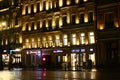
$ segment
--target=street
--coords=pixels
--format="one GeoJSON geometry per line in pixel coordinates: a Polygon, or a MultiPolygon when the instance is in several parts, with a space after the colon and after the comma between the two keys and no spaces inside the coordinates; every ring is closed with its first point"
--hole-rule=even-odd
{"type": "Polygon", "coordinates": [[[99,71],[95,69],[91,70],[75,71],[63,71],[55,70],[57,71],[43,70],[20,70],[16,69],[14,70],[10,70],[12,71],[6,70],[0,71],[0,80],[120,80],[120,74],[119,70],[105,71],[103,70],[99,71]]]}

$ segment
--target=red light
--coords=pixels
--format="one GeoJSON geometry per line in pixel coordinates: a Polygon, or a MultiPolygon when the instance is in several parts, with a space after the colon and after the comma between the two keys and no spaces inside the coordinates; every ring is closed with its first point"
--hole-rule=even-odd
{"type": "Polygon", "coordinates": [[[43,61],[47,60],[45,59],[47,58],[43,58],[43,61]]]}

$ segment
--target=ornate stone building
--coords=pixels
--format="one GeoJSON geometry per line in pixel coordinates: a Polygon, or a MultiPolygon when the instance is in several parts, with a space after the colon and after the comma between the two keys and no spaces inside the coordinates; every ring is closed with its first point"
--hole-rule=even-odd
{"type": "Polygon", "coordinates": [[[96,11],[97,13],[97,28],[96,32],[97,38],[97,52],[96,57],[97,63],[96,61],[97,65],[103,66],[101,65],[111,66],[118,65],[120,62],[120,14],[119,16],[120,12],[120,1],[118,0],[98,0],[100,1],[96,1],[97,7],[96,5],[97,9],[96,11]]]}
{"type": "Polygon", "coordinates": [[[0,54],[2,54],[2,60],[4,64],[4,65],[8,65],[9,63],[10,62],[14,64],[21,63],[21,53],[18,51],[21,50],[22,46],[22,39],[21,24],[22,26],[21,21],[21,7],[20,9],[21,4],[20,0],[14,1],[16,0],[0,0],[0,40],[1,52],[0,54]]]}
{"type": "Polygon", "coordinates": [[[89,61],[92,61],[92,65],[95,66],[101,66],[106,65],[108,66],[115,65],[115,66],[120,63],[120,45],[120,35],[119,37],[120,31],[119,29],[120,25],[120,1],[118,0],[98,0],[100,1],[94,0],[21,0],[17,0],[17,2],[14,0],[0,0],[0,38],[3,56],[6,55],[7,51],[10,56],[10,52],[15,59],[12,60],[12,62],[22,62],[22,65],[28,67],[35,66],[39,66],[41,65],[45,67],[60,67],[68,69],[76,70],[79,67],[83,67],[87,65],[89,61]],[[15,58],[15,52],[17,56],[15,58]]]}
{"type": "Polygon", "coordinates": [[[64,67],[64,65],[69,66],[71,66],[72,69],[76,69],[77,66],[84,66],[89,59],[92,60],[93,65],[95,65],[96,64],[95,59],[96,50],[95,49],[95,42],[96,44],[95,37],[95,27],[94,6],[94,2],[91,0],[82,0],[84,1],[78,0],[23,0],[22,3],[23,4],[22,9],[22,20],[23,26],[22,24],[23,42],[23,64],[30,66],[34,65],[35,66],[41,65],[46,66],[57,66],[59,67],[60,65],[64,67]]]}

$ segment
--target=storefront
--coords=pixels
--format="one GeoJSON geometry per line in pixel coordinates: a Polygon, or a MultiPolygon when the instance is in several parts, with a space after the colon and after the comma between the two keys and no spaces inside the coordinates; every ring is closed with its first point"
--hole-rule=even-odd
{"type": "Polygon", "coordinates": [[[76,70],[77,70],[81,68],[87,68],[88,64],[89,66],[89,61],[93,62],[92,63],[92,66],[96,65],[95,64],[95,52],[94,48],[78,48],[74,49],[68,49],[54,50],[53,52],[56,56],[56,63],[60,63],[63,69],[69,70],[67,69],[76,70]]]}

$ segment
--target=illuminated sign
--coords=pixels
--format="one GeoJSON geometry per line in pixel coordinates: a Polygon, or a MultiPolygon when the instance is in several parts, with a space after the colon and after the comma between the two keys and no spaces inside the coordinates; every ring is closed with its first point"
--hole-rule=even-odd
{"type": "Polygon", "coordinates": [[[53,53],[62,53],[64,51],[62,50],[54,50],[53,53]]]}
{"type": "Polygon", "coordinates": [[[72,52],[80,52],[80,50],[78,49],[73,49],[72,52]]]}
{"type": "Polygon", "coordinates": [[[85,49],[81,49],[81,52],[85,52],[85,49]]]}

